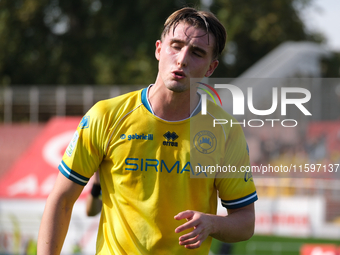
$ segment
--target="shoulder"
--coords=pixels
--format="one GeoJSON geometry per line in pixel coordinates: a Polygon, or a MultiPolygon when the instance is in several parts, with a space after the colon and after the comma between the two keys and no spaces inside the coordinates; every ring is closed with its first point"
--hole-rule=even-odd
{"type": "Polygon", "coordinates": [[[138,90],[121,95],[114,98],[98,101],[89,111],[89,115],[94,115],[100,118],[106,117],[110,117],[120,115],[125,113],[123,112],[128,112],[141,105],[141,91],[143,90],[138,90]]]}
{"type": "Polygon", "coordinates": [[[207,110],[208,108],[208,113],[212,119],[212,123],[215,127],[219,126],[225,130],[223,131],[230,135],[234,135],[236,134],[243,135],[242,122],[243,121],[240,121],[236,120],[236,118],[223,109],[221,106],[217,105],[210,101],[208,101],[208,105],[207,110]]]}
{"type": "Polygon", "coordinates": [[[110,127],[116,123],[130,112],[137,108],[141,105],[141,91],[143,90],[138,90],[109,99],[105,100],[98,101],[84,116],[82,122],[85,120],[91,130],[95,130],[99,132],[109,132],[110,127]]]}
{"type": "Polygon", "coordinates": [[[208,100],[208,104],[207,108],[208,110],[208,114],[212,117],[216,119],[226,119],[228,120],[233,119],[233,121],[235,121],[237,120],[220,106],[213,103],[212,101],[208,100]]]}

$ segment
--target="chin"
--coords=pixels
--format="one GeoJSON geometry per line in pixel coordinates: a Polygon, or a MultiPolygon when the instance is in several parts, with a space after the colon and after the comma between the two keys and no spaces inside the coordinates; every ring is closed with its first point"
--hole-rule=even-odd
{"type": "Polygon", "coordinates": [[[178,92],[176,93],[187,91],[190,87],[190,86],[177,82],[172,82],[168,84],[166,84],[166,87],[170,90],[174,92],[178,92]]]}

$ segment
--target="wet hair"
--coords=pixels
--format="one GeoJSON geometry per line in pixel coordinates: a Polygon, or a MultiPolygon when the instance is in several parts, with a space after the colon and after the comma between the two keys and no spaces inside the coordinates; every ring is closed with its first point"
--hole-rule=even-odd
{"type": "Polygon", "coordinates": [[[204,11],[199,11],[190,7],[186,7],[176,11],[170,15],[164,24],[164,28],[162,34],[162,38],[172,30],[173,34],[180,21],[186,23],[196,28],[202,29],[207,32],[201,36],[208,35],[208,44],[209,42],[209,34],[213,35],[215,39],[215,43],[213,51],[213,58],[216,59],[220,56],[224,48],[226,43],[227,35],[226,31],[224,27],[221,23],[216,17],[215,15],[210,12],[204,11]]]}

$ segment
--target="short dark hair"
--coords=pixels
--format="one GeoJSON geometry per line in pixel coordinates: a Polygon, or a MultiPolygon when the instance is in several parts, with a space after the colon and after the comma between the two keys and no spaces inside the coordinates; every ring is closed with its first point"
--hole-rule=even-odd
{"type": "Polygon", "coordinates": [[[224,48],[226,43],[227,35],[225,28],[213,13],[205,11],[199,11],[190,7],[186,7],[176,11],[170,15],[164,24],[164,28],[162,34],[162,38],[169,33],[171,28],[175,30],[176,26],[182,21],[191,25],[197,28],[205,30],[209,37],[209,32],[214,36],[215,40],[215,45],[213,51],[213,58],[218,58],[221,54],[224,48]]]}

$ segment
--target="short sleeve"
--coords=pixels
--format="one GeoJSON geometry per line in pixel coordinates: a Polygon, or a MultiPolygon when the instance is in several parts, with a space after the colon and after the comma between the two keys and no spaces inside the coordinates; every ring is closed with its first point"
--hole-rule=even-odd
{"type": "Polygon", "coordinates": [[[59,166],[59,170],[64,176],[80,185],[85,186],[91,177],[98,168],[101,162],[104,157],[108,133],[108,124],[105,120],[105,112],[102,103],[96,103],[81,120],[64,154],[61,162],[59,166]]]}
{"type": "Polygon", "coordinates": [[[225,154],[223,165],[227,167],[228,171],[225,173],[219,173],[216,177],[215,184],[219,192],[219,196],[221,199],[222,205],[228,209],[234,209],[246,206],[254,202],[258,199],[252,175],[250,171],[249,149],[241,126],[239,125],[235,125],[231,129],[227,138],[225,154]]]}

